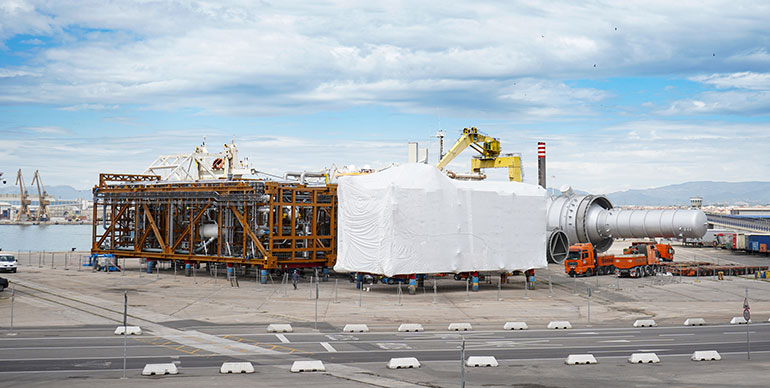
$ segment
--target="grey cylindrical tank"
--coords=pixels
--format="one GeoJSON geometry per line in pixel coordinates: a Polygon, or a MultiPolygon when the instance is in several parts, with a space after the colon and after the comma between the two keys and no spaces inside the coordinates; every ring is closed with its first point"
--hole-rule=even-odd
{"type": "Polygon", "coordinates": [[[707,218],[701,210],[683,210],[679,209],[665,210],[633,210],[611,209],[597,214],[594,238],[636,238],[653,237],[676,238],[700,238],[705,234],[707,227],[707,218]]]}
{"type": "MultiPolygon", "coordinates": [[[[606,197],[599,195],[575,195],[569,188],[564,195],[552,198],[548,206],[547,219],[548,230],[553,234],[561,231],[567,236],[569,245],[580,243],[592,243],[598,251],[607,251],[615,238],[700,238],[706,233],[707,221],[705,214],[700,210],[689,209],[655,210],[631,210],[613,209],[611,202],[606,197]]],[[[548,255],[551,262],[560,262],[564,260],[561,255],[548,255]]]]}

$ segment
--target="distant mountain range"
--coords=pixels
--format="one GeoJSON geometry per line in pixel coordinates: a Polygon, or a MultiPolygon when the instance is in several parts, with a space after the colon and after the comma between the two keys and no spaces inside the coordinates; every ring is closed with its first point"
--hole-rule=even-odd
{"type": "MultiPolygon", "coordinates": [[[[690,197],[697,196],[703,198],[704,205],[720,204],[735,205],[733,204],[766,205],[770,204],[770,182],[727,182],[697,181],[646,189],[635,189],[610,193],[606,195],[615,206],[630,206],[634,205],[641,206],[647,205],[652,206],[671,206],[690,205],[690,197]]],[[[549,188],[547,192],[551,195],[560,195],[560,190],[553,188],[549,188]]],[[[588,194],[586,191],[572,190],[577,194],[588,194]]]]}
{"type": "MultiPolygon", "coordinates": [[[[45,189],[47,193],[57,199],[66,200],[70,200],[79,198],[82,199],[92,199],[93,195],[90,190],[78,190],[68,185],[61,185],[57,186],[46,186],[45,189]]],[[[7,184],[5,185],[0,185],[0,193],[5,194],[18,194],[19,190],[18,186],[7,184]]],[[[37,188],[33,186],[28,186],[27,189],[28,195],[37,196],[37,188]]]]}
{"type": "MultiPolygon", "coordinates": [[[[726,204],[730,205],[744,203],[751,205],[770,205],[770,182],[726,182],[698,181],[647,189],[636,189],[605,194],[615,206],[642,205],[658,206],[681,205],[689,205],[689,199],[693,196],[699,196],[703,198],[704,205],[715,204],[726,204]]],[[[58,199],[92,199],[92,194],[90,190],[79,190],[67,185],[45,187],[48,193],[58,199]]],[[[0,193],[18,193],[18,187],[8,184],[0,186],[0,193]]],[[[561,191],[550,187],[547,192],[552,195],[559,195],[561,191]]],[[[36,195],[36,189],[28,186],[28,194],[36,195]]],[[[575,194],[589,194],[584,191],[574,190],[575,194]]]]}
{"type": "Polygon", "coordinates": [[[689,205],[689,199],[694,196],[702,197],[704,205],[719,204],[731,205],[744,203],[750,205],[770,205],[770,182],[729,182],[695,181],[642,190],[630,190],[611,193],[606,195],[615,206],[628,205],[648,205],[655,206],[678,205],[689,205]]]}

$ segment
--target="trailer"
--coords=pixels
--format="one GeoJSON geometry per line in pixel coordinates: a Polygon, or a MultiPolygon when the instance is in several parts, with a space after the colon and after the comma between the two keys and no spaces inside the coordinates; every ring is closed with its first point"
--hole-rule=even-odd
{"type": "Polygon", "coordinates": [[[770,235],[748,235],[747,248],[751,253],[764,253],[766,256],[770,250],[770,235]]]}
{"type": "Polygon", "coordinates": [[[664,265],[663,269],[675,276],[686,276],[690,277],[705,276],[715,276],[721,274],[729,276],[746,275],[768,270],[770,267],[766,266],[759,266],[732,264],[716,264],[709,262],[687,262],[685,263],[669,263],[664,265]]]}

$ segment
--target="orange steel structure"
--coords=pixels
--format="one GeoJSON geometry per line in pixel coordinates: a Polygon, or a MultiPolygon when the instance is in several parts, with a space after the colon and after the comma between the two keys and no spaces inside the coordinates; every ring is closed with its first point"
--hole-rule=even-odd
{"type": "Polygon", "coordinates": [[[100,174],[99,184],[94,187],[94,220],[92,236],[92,254],[112,254],[118,257],[138,257],[150,260],[181,261],[191,264],[203,262],[237,264],[266,270],[305,267],[332,267],[336,259],[336,223],[337,197],[335,184],[312,186],[294,183],[242,179],[189,182],[167,182],[154,175],[100,174]],[[102,215],[97,217],[100,208],[102,215]]]}

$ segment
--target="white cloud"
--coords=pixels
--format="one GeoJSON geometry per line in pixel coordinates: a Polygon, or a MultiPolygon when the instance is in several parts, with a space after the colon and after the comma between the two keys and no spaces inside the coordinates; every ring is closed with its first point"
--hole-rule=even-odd
{"type": "Polygon", "coordinates": [[[691,80],[714,86],[718,88],[736,88],[754,90],[770,90],[770,73],[738,72],[740,73],[724,74],[713,74],[709,76],[700,76],[692,77],[691,80]]]}
{"type": "Polygon", "coordinates": [[[65,135],[69,133],[66,129],[56,126],[30,126],[21,128],[26,131],[32,132],[37,134],[48,135],[65,135]]]}
{"type": "Polygon", "coordinates": [[[704,4],[634,3],[568,2],[527,5],[474,2],[363,5],[357,2],[339,1],[323,4],[271,4],[236,1],[224,2],[150,2],[137,0],[108,3],[99,1],[7,2],[0,14],[0,40],[19,33],[53,36],[60,46],[42,49],[34,60],[40,79],[3,88],[0,101],[60,104],[140,104],[156,109],[196,108],[209,113],[224,112],[254,114],[277,113],[297,108],[315,111],[382,102],[410,112],[440,111],[507,116],[514,114],[562,115],[591,113],[591,103],[604,96],[594,90],[559,84],[558,79],[608,77],[620,74],[663,74],[699,66],[741,66],[741,53],[763,53],[757,47],[770,11],[755,7],[749,12],[719,1],[704,4]],[[713,46],[729,47],[729,64],[713,63],[713,46]],[[525,96],[511,85],[528,80],[545,87],[532,89],[525,96]]]}

